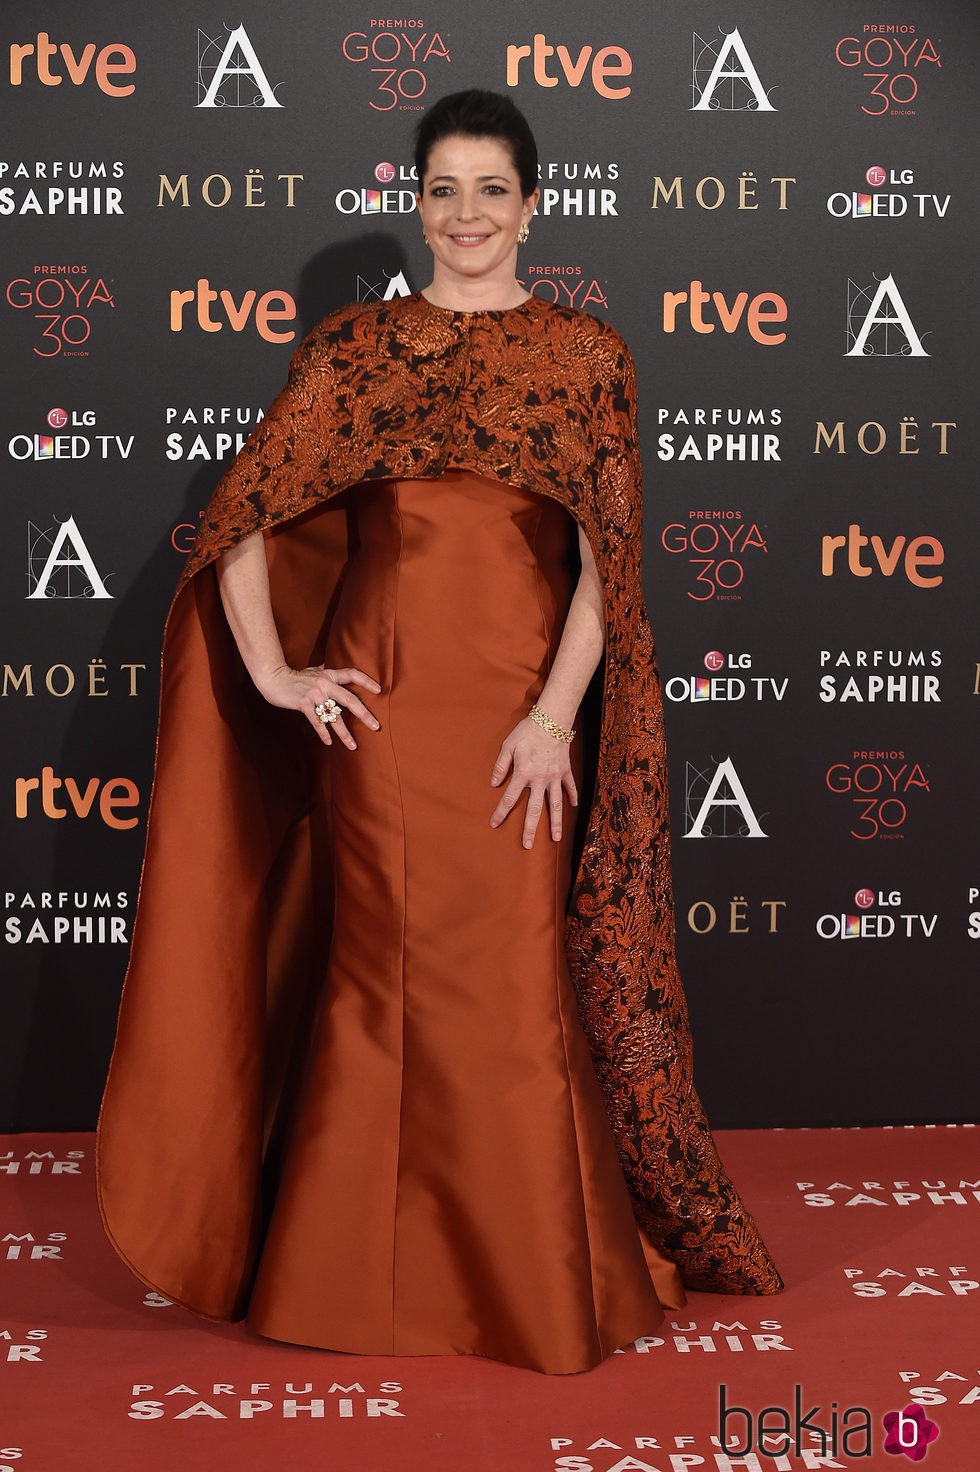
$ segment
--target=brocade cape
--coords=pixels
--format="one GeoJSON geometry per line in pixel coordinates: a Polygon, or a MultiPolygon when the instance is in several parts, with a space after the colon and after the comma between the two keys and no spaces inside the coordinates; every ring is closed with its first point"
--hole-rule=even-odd
{"type": "Polygon", "coordinates": [[[104,1226],[116,1250],[142,1280],[202,1315],[225,1320],[244,1315],[272,1194],[288,1104],[330,944],[332,878],[329,849],[310,814],[316,735],[298,713],[268,707],[249,680],[222,613],[213,562],[256,530],[264,532],[274,613],[289,663],[316,664],[347,551],[347,519],[338,494],[368,479],[435,476],[460,467],[557,499],[585,530],[604,592],[605,648],[579,722],[592,725],[592,790],[583,782],[565,933],[568,966],[640,1230],[692,1289],[770,1295],[784,1286],[756,1227],[723,1167],[693,1083],[690,1020],[676,964],[662,696],[642,580],[642,490],[633,358],[616,329],[589,314],[532,299],[509,310],[455,313],[417,295],[384,303],[352,304],[328,315],[296,349],[284,387],[216,487],[177,589],[165,630],[155,774],[132,949],[98,1127],[97,1186],[104,1226]]]}

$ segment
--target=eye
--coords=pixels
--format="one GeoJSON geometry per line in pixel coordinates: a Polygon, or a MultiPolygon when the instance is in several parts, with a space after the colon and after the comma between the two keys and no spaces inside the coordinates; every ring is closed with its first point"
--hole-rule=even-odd
{"type": "Polygon", "coordinates": [[[506,187],[495,184],[486,185],[488,191],[495,194],[504,194],[507,192],[506,187]]]}
{"type": "Polygon", "coordinates": [[[449,196],[453,191],[452,186],[446,185],[440,185],[433,188],[431,192],[435,197],[439,198],[449,196]]]}

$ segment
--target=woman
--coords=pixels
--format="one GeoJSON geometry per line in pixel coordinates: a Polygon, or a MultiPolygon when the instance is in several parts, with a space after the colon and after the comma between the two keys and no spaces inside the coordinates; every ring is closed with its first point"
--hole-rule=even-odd
{"type": "Polygon", "coordinates": [[[215,491],[168,620],[155,783],[136,934],[99,1126],[98,1182],[103,1221],[116,1249],[144,1281],[195,1311],[286,1341],[368,1354],[479,1354],[555,1374],[584,1370],[687,1304],[684,1286],[724,1292],[777,1293],[783,1284],[721,1164],[692,1083],[689,1023],[674,958],[662,710],[640,574],[641,493],[632,358],[616,331],[588,315],[530,297],[516,279],[517,254],[538,200],[535,140],[509,98],[473,90],[441,99],[417,128],[418,211],[433,258],[432,283],[409,299],[343,308],[327,317],[294,355],[287,385],[215,491]]]}

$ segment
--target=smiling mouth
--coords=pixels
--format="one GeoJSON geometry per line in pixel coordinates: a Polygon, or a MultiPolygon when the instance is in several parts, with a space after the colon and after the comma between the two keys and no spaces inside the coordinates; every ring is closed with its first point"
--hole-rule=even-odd
{"type": "Polygon", "coordinates": [[[466,245],[477,244],[481,243],[490,237],[486,234],[453,234],[449,237],[456,243],[466,245]]]}

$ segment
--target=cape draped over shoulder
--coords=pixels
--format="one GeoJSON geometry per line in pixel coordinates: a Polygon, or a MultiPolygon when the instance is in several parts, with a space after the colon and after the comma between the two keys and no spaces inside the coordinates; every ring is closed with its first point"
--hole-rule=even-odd
{"type": "Polygon", "coordinates": [[[142,1280],[200,1314],[219,1319],[243,1317],[261,1243],[290,1091],[330,946],[332,874],[311,796],[317,739],[301,715],[269,707],[252,687],[224,618],[213,564],[222,553],[257,530],[265,533],[273,608],[288,662],[298,667],[317,662],[347,551],[347,520],[338,493],[368,479],[439,476],[447,468],[467,469],[559,500],[584,530],[595,557],[604,600],[605,650],[593,684],[599,692],[591,802],[578,813],[580,850],[566,912],[565,951],[637,1222],[651,1244],[675,1263],[686,1286],[721,1293],[773,1294],[785,1286],[723,1166],[693,1083],[690,1019],[676,965],[662,696],[642,580],[642,489],[633,358],[615,328],[581,311],[530,299],[519,308],[459,314],[416,295],[388,302],[350,305],[328,315],[296,349],[284,387],[216,487],[174,597],[165,631],[155,774],[133,944],[98,1127],[97,1188],[104,1226],[117,1252],[142,1280]]]}

